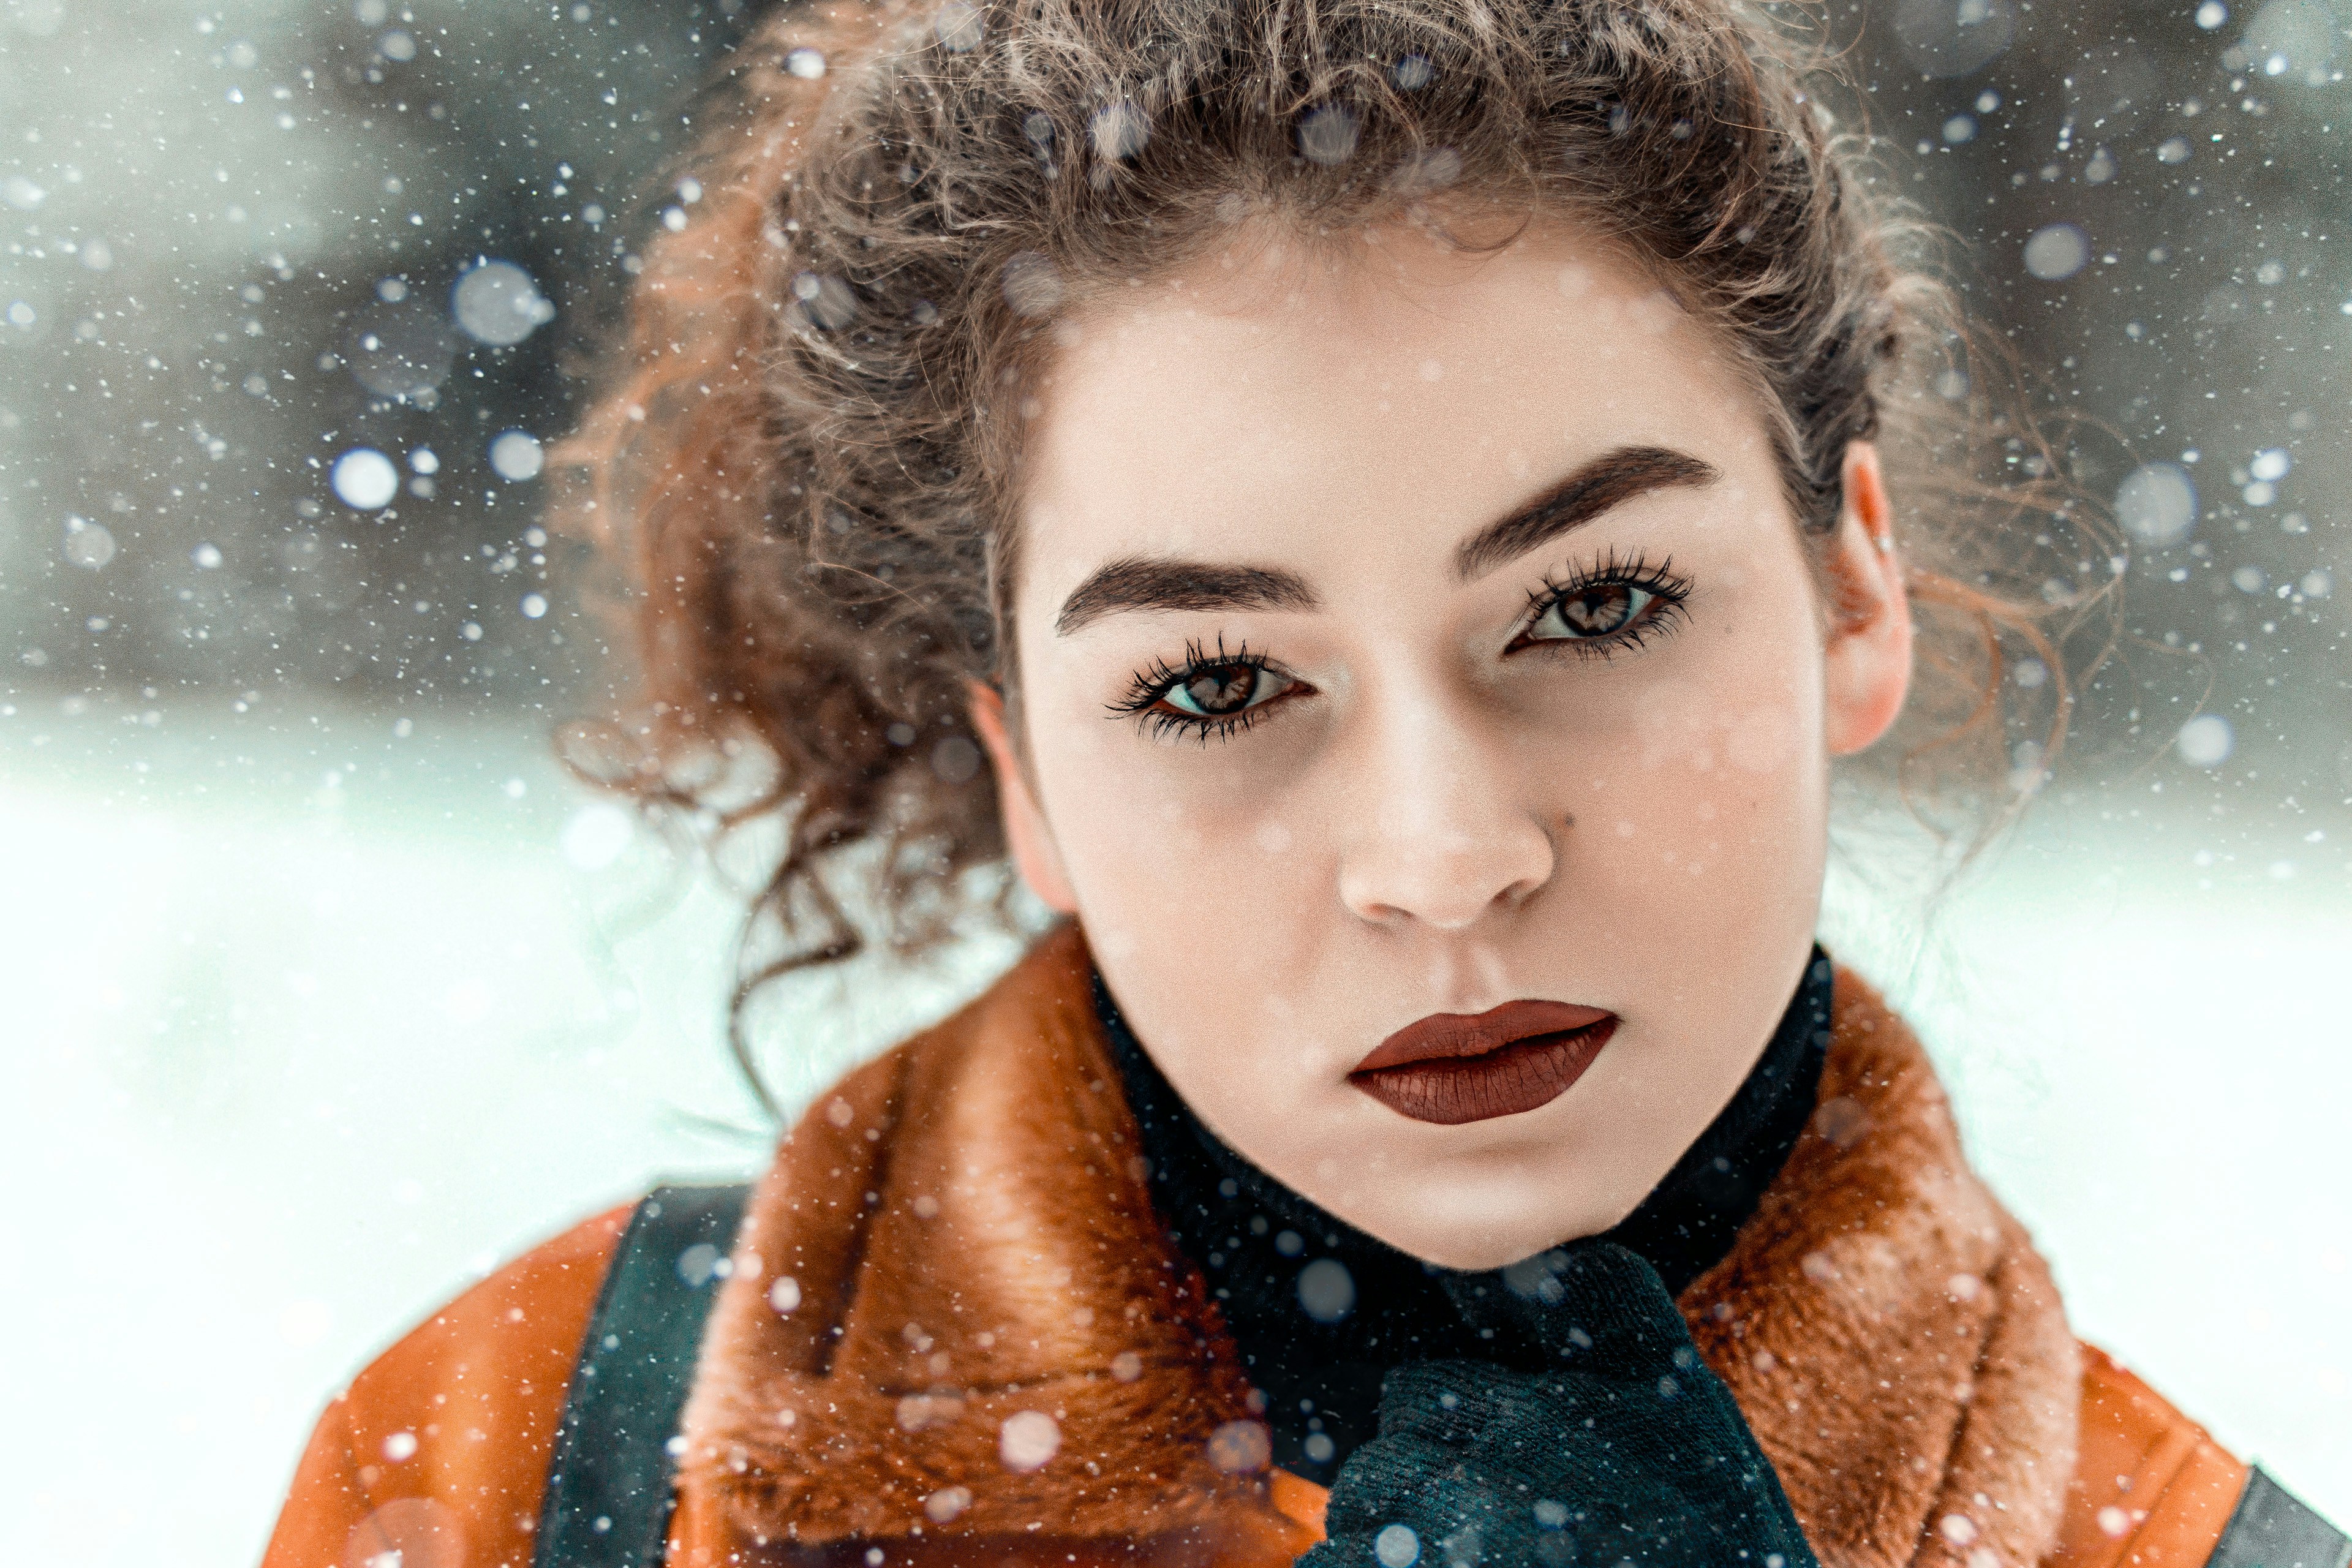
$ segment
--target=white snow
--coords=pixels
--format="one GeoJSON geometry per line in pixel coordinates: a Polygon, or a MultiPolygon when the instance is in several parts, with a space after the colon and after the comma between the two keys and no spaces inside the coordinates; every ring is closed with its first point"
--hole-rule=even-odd
{"type": "Polygon", "coordinates": [[[500,478],[510,482],[528,481],[541,473],[544,462],[543,446],[538,438],[526,431],[508,430],[494,437],[488,446],[488,458],[493,468],[500,478]]]}
{"type": "Polygon", "coordinates": [[[397,468],[384,453],[370,447],[355,447],[341,455],[331,468],[330,482],[339,500],[356,510],[374,510],[389,505],[397,495],[400,482],[397,468]]]}

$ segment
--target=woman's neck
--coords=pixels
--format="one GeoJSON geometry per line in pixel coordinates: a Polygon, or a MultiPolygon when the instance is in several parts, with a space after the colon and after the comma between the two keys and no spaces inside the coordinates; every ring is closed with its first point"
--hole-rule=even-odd
{"type": "MultiPolygon", "coordinates": [[[[1381,1378],[1405,1359],[1476,1355],[1480,1347],[1439,1286],[1439,1270],[1349,1226],[1261,1171],[1207,1130],[1140,1047],[1097,975],[1093,998],[1142,1137],[1154,1203],[1175,1244],[1202,1272],[1255,1386],[1265,1395],[1276,1463],[1308,1479],[1326,1482],[1350,1450],[1375,1432],[1381,1378]]],[[[1831,1025],[1831,963],[1817,948],[1773,1037],[1731,1100],[1635,1211],[1605,1236],[1644,1256],[1676,1294],[1721,1258],[1786,1160],[1811,1114],[1831,1025]]]]}

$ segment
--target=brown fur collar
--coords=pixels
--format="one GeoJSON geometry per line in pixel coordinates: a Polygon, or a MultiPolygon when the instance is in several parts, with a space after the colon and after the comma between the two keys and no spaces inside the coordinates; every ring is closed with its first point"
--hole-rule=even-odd
{"type": "MultiPolygon", "coordinates": [[[[746,1542],[1022,1535],[1114,1539],[1285,1528],[1268,1500],[1249,1389],[1198,1273],[1169,1247],[1150,1211],[1134,1128],[1091,1008],[1083,942],[1066,928],[965,1011],[842,1081],[785,1140],[757,1190],[708,1335],[687,1416],[681,1486],[746,1542]]],[[[1964,1163],[1941,1091],[1920,1047],[1866,985],[1840,973],[1832,1041],[1813,1124],[1729,1256],[1681,1298],[1700,1350],[1739,1402],[1822,1560],[1832,1568],[1987,1568],[2033,1563],[2054,1542],[2075,1444],[2077,1352],[2042,1260],[1964,1163]]]]}

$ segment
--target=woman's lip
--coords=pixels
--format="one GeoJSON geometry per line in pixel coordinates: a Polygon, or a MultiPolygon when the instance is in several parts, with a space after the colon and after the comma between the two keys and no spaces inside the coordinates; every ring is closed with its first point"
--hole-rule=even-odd
{"type": "Polygon", "coordinates": [[[1392,1034],[1358,1063],[1355,1073],[1371,1072],[1433,1059],[1475,1057],[1535,1036],[1563,1034],[1583,1029],[1614,1016],[1601,1009],[1549,1001],[1517,1000],[1474,1016],[1447,1014],[1431,1015],[1392,1034]]]}
{"type": "Polygon", "coordinates": [[[1349,1078],[1353,1085],[1402,1116],[1433,1124],[1455,1125],[1530,1111],[1556,1099],[1581,1077],[1613,1034],[1617,1016],[1604,1011],[1553,1003],[1516,1002],[1478,1016],[1439,1015],[1410,1026],[1382,1042],[1349,1078]]]}

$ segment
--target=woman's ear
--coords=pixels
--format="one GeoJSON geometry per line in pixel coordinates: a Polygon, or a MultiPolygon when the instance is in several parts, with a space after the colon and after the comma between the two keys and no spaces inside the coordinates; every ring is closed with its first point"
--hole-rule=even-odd
{"type": "Polygon", "coordinates": [[[1865,750],[1891,729],[1904,704],[1911,676],[1913,626],[1901,563],[1895,551],[1891,509],[1875,446],[1857,441],[1848,447],[1843,468],[1843,504],[1827,564],[1831,604],[1825,651],[1825,740],[1831,755],[1848,755],[1865,750]]]}
{"type": "Polygon", "coordinates": [[[1004,696],[993,687],[976,679],[969,683],[971,719],[988,753],[994,774],[1003,832],[1017,871],[1034,893],[1054,911],[1067,916],[1076,914],[1076,901],[1055,843],[1032,788],[1016,743],[1009,732],[1004,696]]]}

